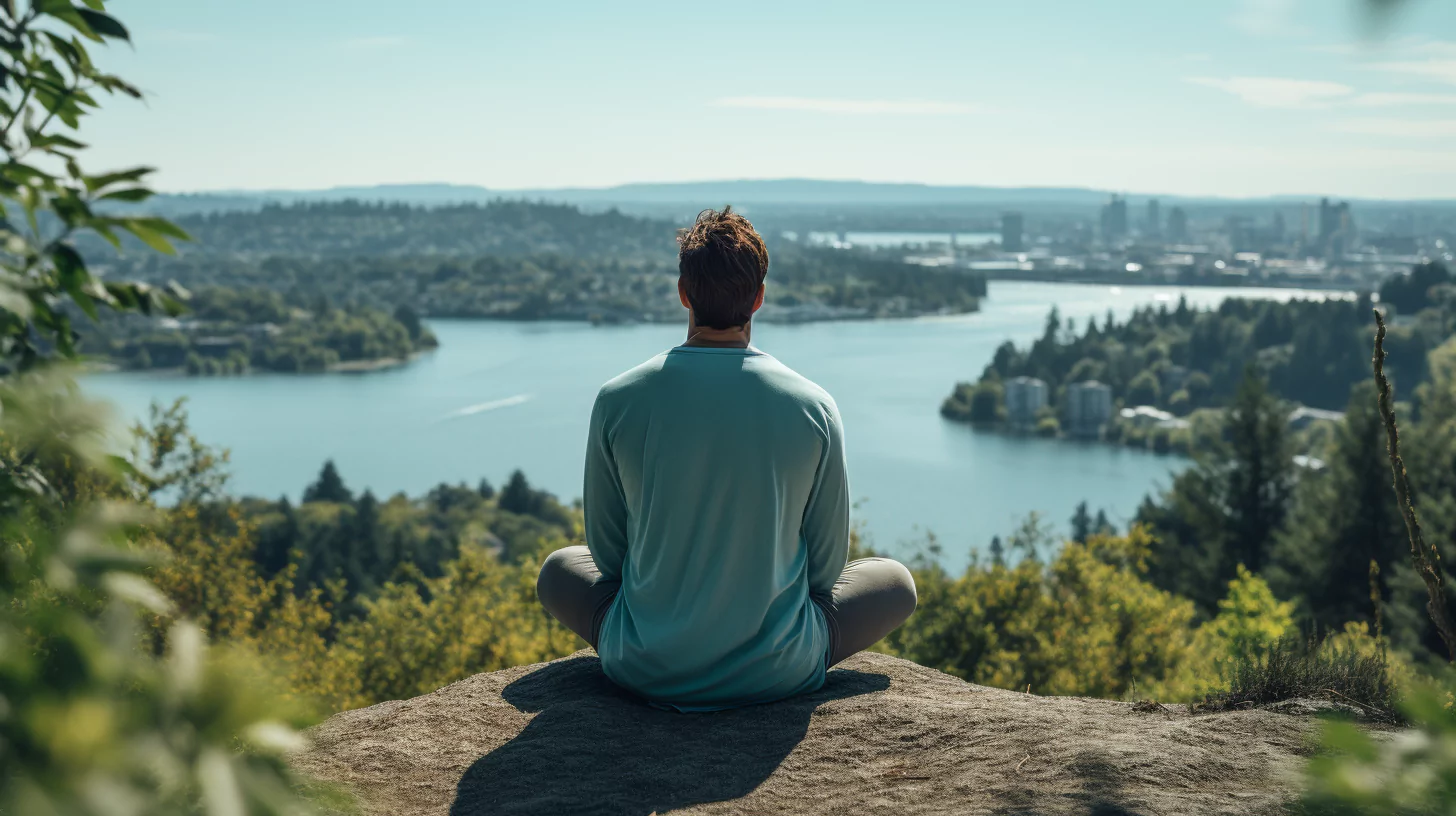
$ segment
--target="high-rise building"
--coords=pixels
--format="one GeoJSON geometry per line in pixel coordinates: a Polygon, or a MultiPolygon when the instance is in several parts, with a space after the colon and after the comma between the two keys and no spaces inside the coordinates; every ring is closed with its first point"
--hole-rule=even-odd
{"type": "Polygon", "coordinates": [[[1328,198],[1322,198],[1319,205],[1319,215],[1318,222],[1319,226],[1318,239],[1322,246],[1338,230],[1338,217],[1336,210],[1328,198]]]}
{"type": "Polygon", "coordinates": [[[1318,247],[1324,251],[1327,256],[1336,256],[1342,254],[1355,243],[1355,229],[1349,202],[1332,203],[1328,198],[1322,198],[1319,207],[1319,222],[1318,247]]]}
{"type": "Polygon", "coordinates": [[[1047,384],[1040,379],[1022,376],[1008,381],[1005,387],[1005,398],[1008,421],[1013,428],[1026,430],[1035,426],[1037,414],[1047,403],[1047,384]]]}
{"type": "Polygon", "coordinates": [[[1024,224],[1023,215],[1018,212],[1006,212],[1001,217],[1001,247],[1004,252],[1020,252],[1024,250],[1024,224]]]}
{"type": "Polygon", "coordinates": [[[1112,415],[1112,392],[1111,387],[1093,380],[1068,385],[1066,390],[1065,407],[1066,431],[1069,435],[1086,438],[1091,438],[1099,436],[1112,415]]]}
{"type": "Polygon", "coordinates": [[[1187,216],[1185,211],[1180,207],[1175,206],[1170,210],[1167,226],[1167,236],[1171,241],[1180,242],[1188,240],[1187,216]]]}
{"type": "Polygon", "coordinates": [[[1147,207],[1146,219],[1144,227],[1146,235],[1150,237],[1156,237],[1160,236],[1162,229],[1160,203],[1158,199],[1154,198],[1148,200],[1147,207]]]}
{"type": "Polygon", "coordinates": [[[1101,229],[1104,242],[1111,243],[1126,237],[1128,230],[1127,207],[1126,199],[1119,195],[1114,194],[1109,202],[1102,208],[1101,217],[1101,229]]]}

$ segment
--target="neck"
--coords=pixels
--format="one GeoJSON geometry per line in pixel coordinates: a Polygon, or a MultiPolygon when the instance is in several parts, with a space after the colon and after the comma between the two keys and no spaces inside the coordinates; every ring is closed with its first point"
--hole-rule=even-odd
{"type": "Polygon", "coordinates": [[[728,348],[746,348],[750,346],[751,332],[751,322],[742,326],[720,329],[698,326],[690,322],[687,339],[684,345],[690,346],[728,348]]]}

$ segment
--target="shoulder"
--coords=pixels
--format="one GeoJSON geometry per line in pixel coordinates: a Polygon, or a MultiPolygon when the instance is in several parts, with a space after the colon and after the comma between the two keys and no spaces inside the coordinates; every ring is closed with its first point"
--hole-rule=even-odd
{"type": "Polygon", "coordinates": [[[599,388],[596,399],[598,404],[614,401],[648,386],[655,374],[661,371],[668,352],[663,352],[624,372],[610,379],[599,388]]]}
{"type": "Polygon", "coordinates": [[[774,384],[775,388],[793,400],[809,412],[823,418],[825,423],[836,427],[841,424],[838,408],[834,399],[825,389],[768,354],[761,354],[759,358],[766,377],[774,384]]]}

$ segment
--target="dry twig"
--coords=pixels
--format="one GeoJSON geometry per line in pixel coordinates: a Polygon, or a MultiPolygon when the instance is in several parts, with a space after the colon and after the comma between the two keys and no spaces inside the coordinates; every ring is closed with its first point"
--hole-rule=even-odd
{"type": "Polygon", "coordinates": [[[1405,522],[1410,540],[1413,565],[1425,584],[1428,595],[1427,610],[1452,659],[1456,663],[1456,629],[1447,603],[1439,561],[1439,550],[1425,542],[1412,500],[1405,466],[1399,450],[1398,430],[1392,403],[1390,384],[1384,373],[1385,352],[1383,346],[1386,330],[1382,314],[1376,309],[1377,330],[1372,361],[1378,392],[1378,404],[1388,437],[1388,452],[1394,477],[1394,487],[1399,507],[1405,522]]]}

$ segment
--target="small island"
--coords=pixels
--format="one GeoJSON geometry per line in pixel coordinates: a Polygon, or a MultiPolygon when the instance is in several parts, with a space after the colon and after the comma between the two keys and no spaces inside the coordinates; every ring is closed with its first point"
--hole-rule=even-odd
{"type": "Polygon", "coordinates": [[[322,296],[305,305],[271,291],[210,286],[198,290],[188,301],[188,311],[180,316],[159,318],[136,315],[105,315],[83,346],[84,352],[125,370],[177,370],[193,376],[237,375],[255,371],[310,373],[329,371],[361,371],[401,364],[439,345],[434,335],[410,306],[400,305],[391,313],[375,308],[350,304],[337,308],[322,296]]]}

